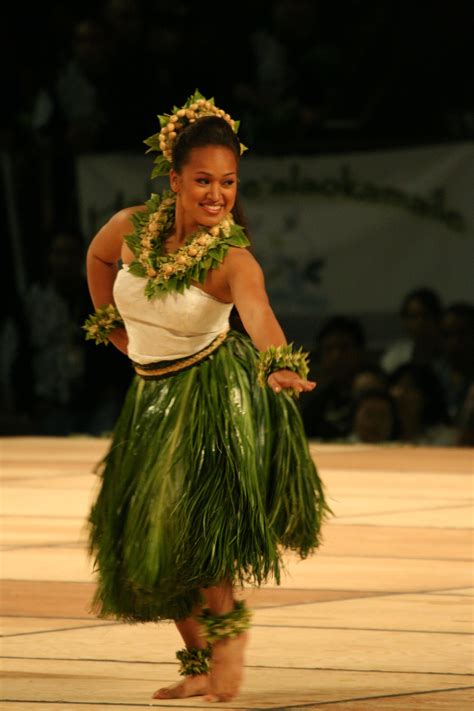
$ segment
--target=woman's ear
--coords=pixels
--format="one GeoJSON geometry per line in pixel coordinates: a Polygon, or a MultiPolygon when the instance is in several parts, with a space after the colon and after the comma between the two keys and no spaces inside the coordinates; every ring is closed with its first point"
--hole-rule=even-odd
{"type": "Polygon", "coordinates": [[[169,174],[170,186],[172,191],[176,193],[180,192],[179,191],[179,176],[177,172],[173,169],[171,169],[169,174]]]}

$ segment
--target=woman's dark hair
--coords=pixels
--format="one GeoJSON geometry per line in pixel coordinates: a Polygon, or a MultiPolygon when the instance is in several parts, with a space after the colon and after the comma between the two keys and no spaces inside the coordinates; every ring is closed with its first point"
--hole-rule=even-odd
{"type": "Polygon", "coordinates": [[[400,314],[402,318],[405,316],[408,304],[413,301],[419,301],[422,305],[425,311],[431,315],[433,319],[439,321],[443,313],[443,307],[439,295],[432,289],[425,287],[421,287],[406,294],[401,305],[400,314]]]}
{"type": "MultiPolygon", "coordinates": [[[[228,123],[224,119],[217,116],[205,116],[188,125],[177,137],[172,150],[172,167],[178,174],[187,163],[191,149],[208,146],[220,146],[228,148],[234,153],[237,163],[240,159],[240,141],[228,123]]],[[[249,237],[249,232],[245,217],[239,200],[237,197],[232,213],[235,222],[243,227],[249,237]]]]}
{"type": "Polygon", "coordinates": [[[411,378],[416,386],[421,392],[423,396],[423,402],[422,421],[424,425],[449,424],[450,420],[448,413],[444,391],[441,382],[439,378],[431,366],[422,364],[408,363],[404,363],[397,368],[389,377],[389,388],[391,388],[399,382],[403,377],[407,376],[411,378]]]}
{"type": "Polygon", "coordinates": [[[211,146],[221,146],[229,148],[235,155],[237,162],[240,157],[240,143],[237,136],[227,122],[222,118],[215,116],[205,116],[188,125],[184,130],[178,134],[172,150],[172,166],[175,171],[179,173],[188,160],[191,150],[198,147],[211,146]]]}

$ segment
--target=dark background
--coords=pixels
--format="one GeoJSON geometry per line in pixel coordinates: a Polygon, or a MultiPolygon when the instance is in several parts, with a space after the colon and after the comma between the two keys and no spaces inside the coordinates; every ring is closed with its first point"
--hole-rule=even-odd
{"type": "MultiPolygon", "coordinates": [[[[182,104],[196,88],[242,121],[241,140],[252,148],[252,155],[322,154],[463,141],[474,136],[474,106],[472,72],[472,2],[426,2],[285,0],[278,2],[158,2],[122,0],[95,1],[38,3],[27,9],[20,3],[10,5],[1,24],[4,78],[4,108],[2,112],[2,228],[6,235],[1,276],[9,297],[5,323],[14,323],[13,334],[4,328],[1,347],[12,348],[14,368],[1,373],[7,412],[31,413],[34,386],[30,353],[31,316],[26,295],[32,284],[48,285],[58,263],[63,277],[74,264],[83,264],[76,189],[75,159],[83,153],[117,151],[144,152],[143,139],[158,130],[156,114],[182,104]]],[[[93,355],[89,347],[86,357],[94,361],[92,380],[79,388],[77,406],[88,389],[106,386],[116,392],[117,379],[129,377],[118,354],[93,355]]],[[[78,292],[65,294],[79,315],[91,308],[83,283],[78,292]]],[[[117,402],[123,395],[118,387],[117,402]]]]}

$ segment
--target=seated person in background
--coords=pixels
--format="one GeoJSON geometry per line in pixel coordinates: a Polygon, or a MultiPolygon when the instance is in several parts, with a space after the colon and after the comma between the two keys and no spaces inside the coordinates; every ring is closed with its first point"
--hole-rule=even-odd
{"type": "Polygon", "coordinates": [[[397,436],[398,426],[397,412],[394,400],[384,388],[373,389],[359,391],[355,397],[353,411],[351,431],[347,439],[348,442],[382,443],[395,440],[397,436]]]}
{"type": "Polygon", "coordinates": [[[457,418],[457,426],[458,434],[456,442],[456,445],[462,447],[474,447],[474,382],[469,388],[465,399],[457,418]]]}
{"type": "Polygon", "coordinates": [[[395,400],[400,428],[399,440],[406,443],[428,445],[447,446],[454,445],[457,437],[456,429],[451,425],[445,402],[443,390],[439,379],[431,366],[412,363],[407,363],[398,367],[391,375],[389,379],[389,392],[395,400]]]}
{"type": "Polygon", "coordinates": [[[400,311],[400,316],[406,336],[390,345],[382,356],[381,361],[381,366],[387,373],[391,373],[400,365],[407,362],[434,364],[439,357],[441,348],[440,339],[440,324],[443,310],[440,298],[436,292],[428,288],[420,288],[410,292],[404,297],[400,311]]]}
{"type": "Polygon", "coordinates": [[[33,434],[55,436],[83,433],[98,435],[109,432],[113,427],[126,391],[126,385],[131,379],[131,370],[127,361],[120,353],[104,354],[91,342],[86,342],[82,325],[90,310],[90,298],[83,269],[83,242],[81,236],[71,231],[60,229],[51,235],[43,275],[39,264],[39,277],[31,283],[24,297],[24,308],[27,327],[27,342],[22,346],[29,353],[31,384],[31,430],[33,434]]]}
{"type": "Polygon", "coordinates": [[[326,440],[334,440],[346,437],[350,433],[352,410],[352,383],[354,376],[360,369],[366,358],[364,329],[358,320],[344,315],[338,315],[331,318],[324,323],[317,337],[316,344],[316,379],[319,385],[307,398],[302,408],[303,421],[308,436],[326,440]]]}
{"type": "Polygon", "coordinates": [[[468,407],[467,401],[470,388],[474,383],[474,305],[464,302],[456,302],[447,308],[441,325],[442,339],[442,359],[437,369],[444,391],[449,415],[456,426],[462,413],[468,407]]]}
{"type": "Polygon", "coordinates": [[[352,383],[352,393],[354,398],[356,398],[363,392],[369,390],[386,390],[388,385],[388,376],[381,367],[375,364],[364,364],[358,372],[354,376],[352,383]]]}

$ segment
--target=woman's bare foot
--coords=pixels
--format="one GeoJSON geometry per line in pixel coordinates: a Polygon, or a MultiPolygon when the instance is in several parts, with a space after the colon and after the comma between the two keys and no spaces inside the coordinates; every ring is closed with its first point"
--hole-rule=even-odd
{"type": "Polygon", "coordinates": [[[153,694],[152,698],[159,699],[183,698],[207,694],[210,690],[209,679],[209,674],[200,674],[202,675],[187,676],[181,681],[173,685],[159,689],[153,694]]]}
{"type": "Polygon", "coordinates": [[[209,692],[205,698],[206,701],[213,702],[225,702],[229,701],[236,696],[239,690],[243,674],[244,652],[248,639],[248,632],[244,632],[233,638],[227,638],[217,642],[213,645],[211,667],[209,678],[209,692]]]}

